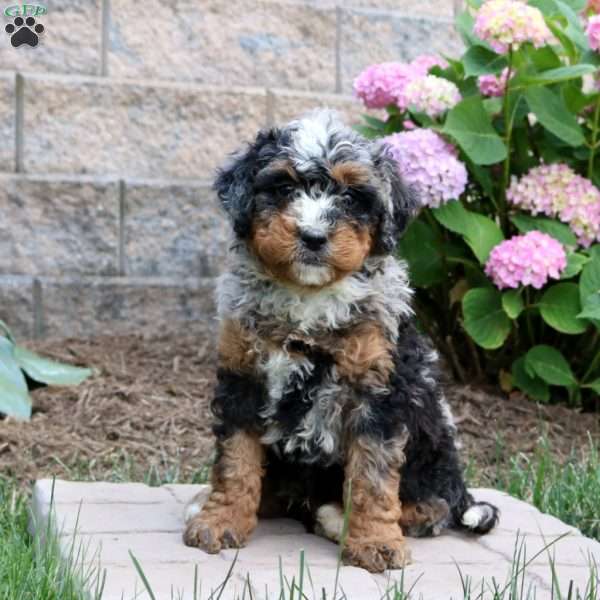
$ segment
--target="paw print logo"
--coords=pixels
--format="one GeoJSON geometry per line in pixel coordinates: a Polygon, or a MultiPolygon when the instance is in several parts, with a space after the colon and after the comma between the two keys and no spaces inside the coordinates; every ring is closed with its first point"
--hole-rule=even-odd
{"type": "Polygon", "coordinates": [[[18,47],[25,44],[34,47],[38,45],[39,37],[44,31],[44,26],[40,23],[36,24],[36,20],[31,16],[24,19],[19,16],[14,19],[12,23],[7,24],[5,28],[6,33],[11,36],[10,40],[13,47],[18,47]]]}

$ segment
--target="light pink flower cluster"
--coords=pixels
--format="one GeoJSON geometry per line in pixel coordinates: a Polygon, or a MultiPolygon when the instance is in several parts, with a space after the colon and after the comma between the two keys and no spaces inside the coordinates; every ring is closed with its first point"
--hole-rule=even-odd
{"type": "Polygon", "coordinates": [[[443,78],[431,75],[417,78],[408,83],[398,97],[398,106],[403,110],[409,107],[413,108],[418,112],[423,113],[433,118],[437,117],[453,107],[460,102],[461,98],[460,92],[454,83],[443,78]]]}
{"type": "Polygon", "coordinates": [[[592,50],[596,51],[600,51],[600,15],[595,15],[590,17],[587,25],[586,32],[589,44],[592,50]]]}
{"type": "Polygon", "coordinates": [[[576,235],[580,244],[587,247],[600,238],[600,190],[594,186],[592,182],[576,173],[566,164],[553,164],[535,167],[520,179],[514,179],[507,191],[507,199],[512,203],[534,214],[542,213],[551,217],[556,217],[568,224],[576,235]]]}
{"type": "Polygon", "coordinates": [[[497,53],[506,53],[511,45],[515,49],[526,42],[530,42],[536,47],[540,47],[550,42],[553,38],[540,10],[518,0],[487,0],[479,9],[476,16],[474,31],[477,36],[488,43],[497,53]]]}
{"type": "Polygon", "coordinates": [[[504,95],[508,79],[509,69],[505,67],[499,75],[489,74],[479,76],[478,81],[478,87],[481,94],[488,97],[500,97],[504,95]]]}
{"type": "Polygon", "coordinates": [[[421,55],[410,63],[389,62],[371,65],[357,76],[353,84],[355,95],[362,100],[366,107],[373,109],[384,108],[391,104],[397,104],[399,95],[403,92],[405,85],[417,78],[424,77],[433,66],[448,67],[445,60],[429,55],[421,55]]]}
{"type": "Polygon", "coordinates": [[[531,231],[523,235],[519,235],[504,241],[493,248],[486,264],[485,272],[499,289],[508,288],[517,288],[521,285],[531,285],[537,289],[542,288],[550,278],[559,279],[561,272],[565,269],[567,262],[565,250],[561,244],[549,235],[538,231],[531,231]]]}
{"type": "Polygon", "coordinates": [[[391,135],[383,139],[388,145],[391,156],[398,162],[400,171],[406,183],[414,188],[420,197],[421,204],[432,207],[437,207],[441,204],[458,198],[465,190],[468,178],[466,169],[464,164],[458,160],[456,149],[439,135],[431,130],[427,129],[416,129],[391,135]]]}

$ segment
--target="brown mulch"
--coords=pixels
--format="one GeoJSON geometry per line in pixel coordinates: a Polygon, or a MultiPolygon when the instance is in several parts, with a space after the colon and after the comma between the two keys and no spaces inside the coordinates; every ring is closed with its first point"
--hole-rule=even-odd
{"type": "MultiPolygon", "coordinates": [[[[47,388],[33,391],[34,413],[29,424],[8,419],[0,420],[0,474],[14,476],[25,485],[35,478],[53,476],[76,479],[143,479],[153,475],[158,479],[199,480],[210,462],[213,448],[208,405],[214,380],[214,337],[209,333],[202,336],[175,336],[147,339],[140,335],[106,336],[88,340],[75,339],[39,342],[30,347],[53,358],[73,364],[93,366],[98,373],[76,388],[47,388]]],[[[588,431],[595,439],[600,437],[599,414],[584,414],[564,406],[539,406],[518,395],[507,397],[492,389],[452,385],[447,392],[460,432],[464,462],[472,462],[492,479],[498,462],[505,462],[517,453],[532,454],[544,435],[559,461],[574,449],[586,448],[588,431]]]]}

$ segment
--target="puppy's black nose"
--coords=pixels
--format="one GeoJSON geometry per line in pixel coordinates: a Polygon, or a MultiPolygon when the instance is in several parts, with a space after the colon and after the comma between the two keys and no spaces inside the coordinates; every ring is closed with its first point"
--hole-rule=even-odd
{"type": "Polygon", "coordinates": [[[303,243],[307,248],[311,250],[316,251],[322,248],[327,242],[327,236],[319,231],[312,229],[305,229],[300,232],[300,237],[303,243]]]}

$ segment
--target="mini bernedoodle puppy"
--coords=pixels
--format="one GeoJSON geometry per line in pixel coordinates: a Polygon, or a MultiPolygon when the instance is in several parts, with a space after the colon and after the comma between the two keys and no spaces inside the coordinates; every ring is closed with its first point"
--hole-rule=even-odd
{"type": "Polygon", "coordinates": [[[343,562],[377,572],[402,567],[411,559],[403,536],[437,535],[445,527],[459,527],[481,535],[494,527],[499,517],[495,506],[474,500],[465,487],[455,444],[456,430],[440,384],[436,353],[415,327],[406,264],[393,256],[396,244],[416,208],[416,200],[400,179],[398,168],[381,143],[369,141],[343,124],[335,113],[321,109],[280,129],[259,132],[257,140],[220,171],[214,185],[235,232],[230,268],[218,284],[219,335],[217,384],[212,405],[218,450],[212,476],[212,491],[203,506],[200,498],[188,507],[184,542],[212,553],[245,545],[260,516],[288,516],[302,520],[310,531],[340,542],[345,507],[349,507],[348,528],[343,550],[343,562]]]}

